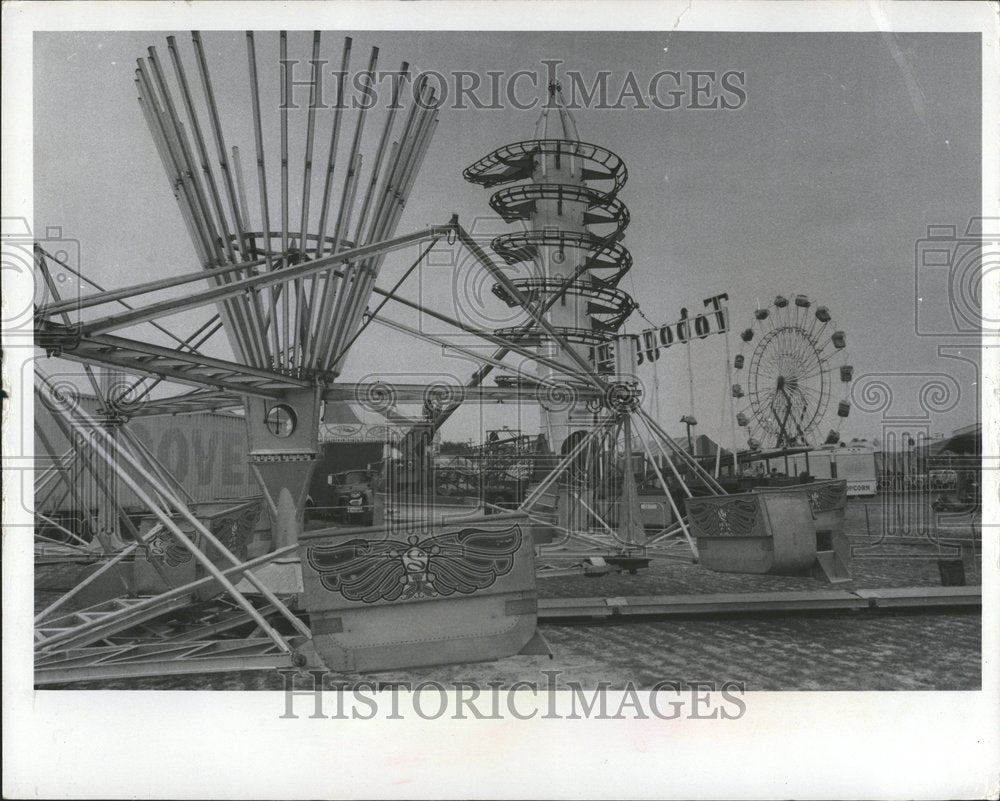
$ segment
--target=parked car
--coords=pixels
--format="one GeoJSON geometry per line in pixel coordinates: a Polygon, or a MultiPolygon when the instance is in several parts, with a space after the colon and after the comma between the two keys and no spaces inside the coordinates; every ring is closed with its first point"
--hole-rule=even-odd
{"type": "Polygon", "coordinates": [[[367,470],[351,470],[331,475],[332,483],[331,503],[334,519],[340,522],[364,526],[373,526],[374,510],[374,495],[371,472],[367,470]]]}
{"type": "Polygon", "coordinates": [[[367,469],[357,469],[328,474],[323,493],[311,492],[306,502],[308,518],[320,517],[356,526],[372,526],[374,522],[374,499],[373,472],[367,469]]]}

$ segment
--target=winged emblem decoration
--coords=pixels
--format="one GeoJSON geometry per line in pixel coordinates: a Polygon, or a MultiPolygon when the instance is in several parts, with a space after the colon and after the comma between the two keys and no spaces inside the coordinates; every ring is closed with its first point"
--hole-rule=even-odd
{"type": "Polygon", "coordinates": [[[823,512],[844,507],[846,500],[846,481],[841,480],[823,484],[815,489],[810,491],[809,496],[810,504],[814,512],[823,512]]]}
{"type": "Polygon", "coordinates": [[[176,540],[167,532],[161,532],[149,539],[147,546],[149,555],[163,560],[168,567],[175,567],[190,562],[193,557],[190,551],[176,540]]]}
{"type": "Polygon", "coordinates": [[[254,529],[260,517],[262,504],[256,503],[249,505],[233,514],[212,520],[210,530],[223,544],[229,550],[243,560],[247,559],[247,547],[253,536],[254,529]]]}
{"type": "Polygon", "coordinates": [[[732,498],[722,501],[702,499],[688,499],[687,508],[696,536],[711,537],[750,536],[756,524],[758,515],[758,506],[756,500],[732,498]]]}
{"type": "Polygon", "coordinates": [[[369,603],[470,594],[487,588],[514,568],[514,556],[521,546],[524,537],[519,525],[504,530],[464,529],[422,539],[414,533],[405,541],[352,539],[339,544],[310,546],[307,550],[307,562],[318,574],[322,585],[328,590],[342,594],[348,600],[369,603]]]}

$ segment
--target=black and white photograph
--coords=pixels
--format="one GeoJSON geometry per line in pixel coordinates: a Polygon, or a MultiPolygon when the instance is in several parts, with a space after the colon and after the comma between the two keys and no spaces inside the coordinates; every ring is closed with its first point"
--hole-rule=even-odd
{"type": "Polygon", "coordinates": [[[999,798],[997,376],[1000,250],[997,4],[986,2],[413,2],[4,3],[3,10],[3,510],[5,798],[353,798],[396,797],[999,798]]]}

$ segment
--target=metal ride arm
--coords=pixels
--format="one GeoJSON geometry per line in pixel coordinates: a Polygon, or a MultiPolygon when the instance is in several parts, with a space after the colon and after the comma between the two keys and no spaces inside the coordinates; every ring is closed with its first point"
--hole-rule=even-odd
{"type": "MultiPolygon", "coordinates": [[[[61,260],[53,257],[36,244],[35,248],[36,262],[56,303],[43,307],[48,312],[37,312],[36,316],[44,314],[57,314],[62,317],[64,324],[72,326],[67,309],[82,308],[78,301],[60,302],[60,295],[52,280],[46,259],[51,258],[82,281],[96,289],[102,294],[95,296],[101,302],[117,293],[105,293],[104,288],[61,260]]],[[[154,321],[149,321],[151,326],[179,343],[175,350],[187,349],[190,353],[198,353],[200,347],[222,328],[223,324],[220,314],[215,314],[194,332],[183,339],[154,321]]],[[[133,395],[149,376],[143,376],[119,394],[118,398],[126,398],[131,406],[149,394],[158,383],[163,380],[162,376],[146,385],[138,395],[133,395]]],[[[103,397],[103,393],[97,385],[88,365],[85,369],[97,396],[102,399],[105,407],[111,407],[114,403],[113,399],[103,397]]],[[[133,307],[118,297],[113,297],[112,300],[130,311],[133,307]]]]}
{"type": "Polygon", "coordinates": [[[573,378],[586,380],[587,377],[569,366],[541,356],[527,348],[517,346],[502,338],[465,324],[453,318],[387,291],[376,287],[372,290],[377,294],[387,297],[402,305],[415,310],[467,333],[507,349],[573,378]]]}
{"type": "Polygon", "coordinates": [[[255,396],[277,398],[286,389],[304,388],[310,386],[310,382],[267,369],[259,369],[242,364],[179,351],[122,337],[108,336],[80,337],[74,329],[42,321],[36,328],[36,340],[39,346],[68,360],[103,364],[136,372],[165,377],[175,382],[200,387],[210,387],[255,396]]]}
{"type": "Polygon", "coordinates": [[[479,246],[456,220],[451,226],[460,240],[479,262],[504,288],[546,333],[555,341],[562,351],[569,355],[581,370],[581,374],[590,383],[601,391],[607,391],[607,386],[590,363],[565,341],[561,334],[545,319],[544,314],[532,307],[528,300],[518,288],[479,246]]]}
{"type": "MultiPolygon", "coordinates": [[[[86,523],[106,553],[113,553],[114,549],[105,532],[101,528],[89,507],[80,496],[80,492],[70,473],[69,468],[56,460],[53,466],[57,468],[58,473],[79,507],[81,513],[84,517],[86,523]]],[[[55,452],[51,442],[44,430],[36,420],[34,428],[39,441],[49,456],[55,460],[55,452]]],[[[73,439],[69,436],[68,441],[72,443],[73,439]]],[[[103,486],[98,488],[103,490],[103,486]]]]}
{"type": "MultiPolygon", "coordinates": [[[[250,368],[231,362],[186,354],[173,350],[110,336],[91,336],[78,339],[78,330],[42,324],[51,343],[61,347],[66,357],[72,359],[75,350],[78,359],[97,361],[119,367],[125,367],[197,386],[208,386],[229,391],[275,397],[285,388],[291,386],[306,386],[307,382],[280,373],[250,368]]],[[[159,309],[129,310],[126,320],[118,319],[108,327],[116,327],[177,310],[211,302],[220,296],[245,290],[247,284],[245,280],[228,286],[215,289],[196,298],[185,298],[154,305],[159,309]]],[[[264,275],[249,279],[252,287],[266,281],[275,282],[292,280],[296,273],[309,274],[328,268],[331,263],[350,259],[354,254],[373,251],[381,247],[377,245],[343,252],[314,263],[284,271],[284,275],[264,275]]],[[[438,240],[442,234],[434,228],[381,243],[389,250],[424,239],[438,240]]],[[[374,291],[384,297],[412,306],[473,333],[477,332],[456,321],[398,297],[392,292],[375,287],[374,291]]],[[[152,282],[114,294],[113,300],[161,289],[165,282],[152,282]]],[[[168,280],[175,286],[204,278],[203,272],[168,280]]],[[[535,356],[529,349],[514,349],[527,357],[535,356]]],[[[566,367],[553,362],[550,366],[568,372],[566,367]]],[[[503,344],[501,340],[493,338],[497,344],[503,344]]]]}
{"type": "MultiPolygon", "coordinates": [[[[596,256],[581,263],[565,281],[553,292],[547,294],[539,303],[534,313],[527,322],[520,326],[522,332],[526,334],[530,331],[535,316],[544,314],[572,288],[576,282],[591,266],[596,260],[596,256]]],[[[466,384],[467,387],[476,387],[490,374],[495,367],[512,368],[505,367],[499,361],[507,356],[512,349],[506,345],[497,349],[491,356],[487,363],[474,372],[466,384]]],[[[431,431],[436,432],[460,406],[456,404],[438,412],[431,422],[431,431]]],[[[457,215],[452,218],[452,223],[457,224],[457,215]]],[[[613,234],[604,240],[611,241],[613,234]]],[[[518,340],[515,335],[511,339],[518,340]]]]}
{"type": "Polygon", "coordinates": [[[241,407],[244,403],[244,396],[235,392],[221,391],[205,391],[200,389],[195,391],[146,401],[138,408],[129,410],[129,418],[174,415],[183,413],[205,411],[216,411],[241,407]]]}
{"type": "MultiPolygon", "coordinates": [[[[41,256],[40,266],[46,269],[44,262],[49,258],[81,280],[97,290],[97,294],[71,300],[58,300],[53,303],[46,304],[36,309],[36,317],[46,317],[64,312],[73,311],[114,302],[118,303],[128,310],[132,311],[133,307],[122,301],[125,298],[169,288],[204,279],[206,275],[205,271],[152,281],[119,290],[109,291],[63,261],[59,260],[36,244],[36,250],[41,256]]],[[[252,269],[263,262],[258,260],[220,268],[216,272],[229,272],[239,270],[252,269]]],[[[155,322],[150,324],[183,346],[184,340],[174,333],[165,328],[159,327],[155,322]]]]}
{"type": "MultiPolygon", "coordinates": [[[[680,512],[669,490],[668,485],[653,456],[646,441],[642,439],[643,449],[652,466],[663,489],[672,511],[695,559],[699,558],[698,549],[684,520],[684,516],[680,512]]],[[[646,425],[651,437],[655,439],[652,431],[645,419],[639,418],[646,425]]],[[[681,481],[681,485],[686,491],[686,487],[681,481]]],[[[672,463],[668,458],[668,463],[673,467],[672,463]]],[[[690,492],[687,497],[691,497],[690,492]]]]}
{"type": "MultiPolygon", "coordinates": [[[[60,635],[58,642],[65,647],[71,635],[87,632],[89,642],[93,642],[116,632],[125,630],[129,627],[156,614],[158,610],[167,611],[185,596],[197,590],[208,586],[217,580],[214,575],[206,575],[187,584],[179,586],[159,595],[141,600],[125,607],[114,613],[102,617],[101,621],[94,623],[85,623],[65,635],[60,635]]],[[[237,575],[290,555],[297,550],[298,545],[289,545],[233,567],[220,570],[221,575],[226,578],[237,575]]]]}
{"type": "Polygon", "coordinates": [[[134,542],[116,554],[97,570],[89,575],[79,584],[74,587],[36,615],[33,622],[37,624],[74,597],[85,588],[94,582],[111,568],[127,556],[131,555],[139,546],[139,542],[134,542]]]}
{"type": "MultiPolygon", "coordinates": [[[[551,380],[528,374],[501,361],[502,356],[485,356],[476,352],[426,333],[401,323],[379,316],[374,311],[368,319],[373,322],[437,345],[446,350],[451,350],[465,355],[478,362],[486,362],[486,367],[503,369],[534,385],[556,387],[562,386],[551,380]]],[[[431,423],[432,430],[435,432],[457,406],[442,410],[431,423]],[[446,418],[439,421],[440,416],[446,418]]],[[[573,385],[575,390],[594,397],[601,397],[592,388],[581,385],[573,385]]],[[[476,389],[479,385],[479,381],[471,380],[461,387],[465,389],[476,389]]],[[[476,375],[483,373],[482,369],[477,371],[476,375]]]]}
{"type": "MultiPolygon", "coordinates": [[[[200,353],[199,348],[203,345],[217,332],[222,329],[224,324],[221,319],[220,315],[216,314],[192,334],[185,339],[183,344],[174,350],[179,350],[185,347],[192,353],[200,353]],[[200,335],[202,337],[197,341],[193,341],[200,335]]],[[[122,393],[118,397],[128,400],[129,405],[134,405],[151,393],[153,389],[163,381],[164,377],[159,377],[155,380],[149,382],[138,394],[133,396],[149,377],[143,376],[138,379],[122,393]]]]}
{"type": "MultiPolygon", "coordinates": [[[[95,334],[99,331],[123,327],[210,303],[267,285],[290,282],[298,277],[317,274],[337,264],[368,254],[389,252],[417,242],[438,240],[444,233],[438,228],[431,228],[383,242],[345,251],[275,273],[253,276],[200,293],[160,302],[105,317],[82,326],[60,325],[45,319],[47,311],[64,315],[64,304],[53,304],[39,310],[36,316],[36,336],[42,346],[71,360],[100,363],[128,369],[195,386],[266,397],[277,397],[284,389],[309,386],[310,382],[266,369],[197,355],[117,337],[95,334]]],[[[149,282],[91,299],[88,305],[94,306],[160,290],[167,286],[180,286],[205,279],[205,271],[162,281],[149,282]]],[[[376,287],[376,291],[388,298],[395,296],[376,287]]],[[[331,270],[336,275],[343,276],[341,270],[331,270]]]]}
{"type": "MultiPolygon", "coordinates": [[[[491,387],[487,386],[469,387],[462,385],[438,384],[393,384],[391,388],[396,401],[400,403],[419,403],[428,399],[428,393],[436,388],[449,392],[453,391],[466,402],[497,403],[532,400],[535,392],[517,387],[491,387]]],[[[364,398],[368,389],[383,386],[377,383],[335,383],[323,390],[322,399],[329,401],[355,401],[364,398]]],[[[583,399],[601,397],[600,393],[589,387],[581,387],[580,392],[583,399]]]]}
{"type": "MultiPolygon", "coordinates": [[[[111,315],[85,323],[80,328],[80,332],[85,335],[99,333],[174,314],[178,312],[211,304],[221,300],[276,284],[285,284],[296,279],[312,276],[337,265],[371,255],[391,252],[415,243],[441,236],[441,227],[433,227],[384,241],[347,250],[277,271],[244,278],[227,285],[213,288],[197,294],[162,301],[124,313],[111,315]]],[[[203,270],[173,279],[173,287],[211,277],[211,273],[203,270]]],[[[155,291],[146,285],[139,285],[123,297],[155,291]]],[[[343,277],[343,272],[334,270],[334,274],[343,277]]]]}
{"type": "MultiPolygon", "coordinates": [[[[117,499],[99,472],[90,456],[90,442],[85,440],[79,444],[84,445],[78,458],[98,488],[111,502],[116,508],[119,520],[133,539],[146,547],[151,538],[149,533],[142,534],[129,518],[117,505],[117,499]]],[[[58,412],[53,411],[52,418],[67,441],[75,442],[73,426],[58,412]]],[[[95,535],[107,554],[115,552],[111,542],[99,528],[96,523],[92,523],[95,535]]],[[[173,586],[173,581],[162,565],[154,559],[151,564],[161,579],[169,587],[173,586]]],[[[89,519],[90,514],[77,489],[68,474],[65,478],[74,496],[89,519]]],[[[44,432],[37,430],[44,447],[48,448],[44,432]]],[[[40,375],[37,366],[35,375],[40,375]]],[[[38,389],[36,384],[36,394],[38,389]]]]}
{"type": "MultiPolygon", "coordinates": [[[[291,650],[284,640],[225,575],[197,546],[170,517],[141,487],[138,480],[120,465],[112,454],[98,443],[98,439],[110,440],[110,435],[101,428],[99,424],[80,411],[59,410],[58,415],[65,415],[73,426],[89,430],[92,450],[118,472],[119,477],[154,514],[171,533],[198,561],[202,566],[244,610],[283,652],[291,650]]],[[[118,449],[116,455],[122,458],[141,480],[147,483],[171,506],[207,541],[228,561],[238,568],[242,564],[187,508],[182,501],[163,487],[125,450],[118,449]]],[[[310,637],[309,629],[261,582],[249,571],[245,569],[240,573],[301,633],[310,637]]],[[[51,647],[53,643],[48,639],[38,645],[51,647]]],[[[56,635],[53,639],[60,641],[63,635],[56,635]]]]}
{"type": "MultiPolygon", "coordinates": [[[[439,239],[446,230],[454,230],[471,242],[456,222],[437,227],[346,251],[277,272],[243,278],[227,285],[213,288],[196,296],[173,299],[152,304],[63,330],[43,320],[40,327],[60,345],[67,358],[73,358],[73,352],[82,349],[77,355],[82,359],[98,361],[117,367],[127,367],[192,385],[274,397],[288,385],[306,385],[303,381],[266,370],[255,370],[235,363],[190,356],[177,351],[114,337],[96,337],[96,333],[123,327],[210,303],[271,284],[284,283],[327,270],[333,265],[375,253],[384,253],[421,241],[439,239]],[[208,366],[210,370],[199,369],[199,365],[208,366]],[[261,381],[247,380],[248,375],[261,381]]],[[[586,373],[580,374],[557,362],[547,360],[528,349],[521,348],[400,297],[393,292],[374,287],[374,292],[427,314],[467,332],[481,336],[499,346],[505,352],[512,351],[541,362],[572,377],[601,385],[588,364],[586,373]]],[[[88,299],[88,307],[202,280],[206,277],[204,270],[174,278],[151,282],[88,299]]],[[[39,309],[39,317],[47,312],[62,311],[63,305],[52,305],[39,309]]]]}
{"type": "Polygon", "coordinates": [[[651,430],[659,435],[657,441],[663,441],[690,466],[713,494],[726,494],[721,485],[689,454],[676,443],[650,416],[645,410],[639,408],[638,413],[651,430]]]}
{"type": "Polygon", "coordinates": [[[398,291],[405,281],[420,264],[427,255],[435,246],[440,241],[440,237],[435,237],[421,252],[418,257],[397,281],[389,291],[389,296],[384,297],[374,311],[370,312],[354,334],[331,359],[331,364],[337,364],[377,315],[388,302],[391,296],[398,291]]]}
{"type": "MultiPolygon", "coordinates": [[[[500,347],[488,358],[476,357],[487,363],[474,372],[465,385],[468,390],[478,387],[494,368],[508,369],[521,375],[521,371],[515,370],[500,361],[512,351],[536,361],[546,363],[538,354],[519,349],[508,340],[502,338],[500,347]]],[[[545,297],[534,310],[528,309],[530,320],[520,327],[526,333],[530,330],[531,324],[545,314],[575,283],[578,278],[589,268],[596,257],[592,257],[578,266],[570,276],[556,290],[545,297]]],[[[491,273],[494,267],[490,259],[459,224],[457,215],[453,215],[449,228],[491,273]]],[[[461,406],[460,401],[438,411],[429,423],[431,435],[443,426],[455,411],[461,406]]],[[[378,318],[378,322],[403,330],[401,326],[378,318]]],[[[370,318],[374,320],[377,313],[386,304],[382,302],[370,318]]],[[[565,368],[560,365],[556,368],[565,373],[565,368]]],[[[611,241],[615,235],[610,235],[605,241],[611,241]]],[[[551,382],[541,382],[552,386],[556,386],[551,382]]],[[[448,346],[456,350],[462,350],[454,346],[448,346]]],[[[484,336],[488,340],[495,341],[488,336],[484,336]]],[[[414,335],[423,337],[414,331],[414,335]]],[[[588,373],[593,369],[588,366],[588,373]]],[[[518,296],[525,301],[522,294],[518,296]]]]}
{"type": "Polygon", "coordinates": [[[586,434],[563,458],[548,475],[522,502],[519,507],[519,511],[527,511],[531,509],[561,475],[597,437],[603,435],[602,426],[596,426],[586,434]]]}

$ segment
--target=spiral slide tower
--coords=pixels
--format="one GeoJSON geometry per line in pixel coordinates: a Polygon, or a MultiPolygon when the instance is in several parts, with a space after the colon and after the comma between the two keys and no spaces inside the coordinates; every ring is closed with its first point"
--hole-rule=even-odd
{"type": "MultiPolygon", "coordinates": [[[[507,264],[525,266],[530,277],[513,279],[514,286],[526,297],[545,308],[546,321],[583,357],[589,360],[597,347],[610,341],[635,307],[634,300],[617,286],[632,265],[632,256],[620,242],[631,216],[618,196],[629,175],[621,158],[608,149],[580,141],[576,123],[566,107],[558,83],[549,85],[549,99],[536,125],[534,139],[501,146],[463,171],[466,180],[487,187],[502,187],[491,196],[490,205],[506,222],[523,222],[524,230],[495,237],[490,246],[507,264]]],[[[591,425],[592,415],[583,403],[568,402],[542,408],[542,428],[555,450],[560,450],[575,430],[591,425]]],[[[541,354],[572,367],[575,362],[538,326],[496,329],[495,334],[538,347],[541,354]]],[[[498,283],[492,291],[512,308],[518,301],[498,283]]],[[[561,380],[549,367],[538,370],[541,379],[561,380]]]]}
{"type": "MultiPolygon", "coordinates": [[[[597,348],[611,340],[636,306],[632,298],[617,286],[632,265],[632,256],[620,241],[631,217],[618,195],[627,180],[628,172],[621,158],[606,148],[581,142],[575,120],[567,109],[558,83],[551,83],[547,102],[536,125],[533,139],[502,146],[465,169],[464,179],[488,188],[502,187],[490,197],[490,207],[508,223],[521,222],[525,229],[495,237],[490,246],[508,266],[517,266],[530,277],[512,279],[517,290],[543,311],[547,323],[579,357],[592,360],[597,348]]],[[[541,407],[541,427],[555,453],[567,453],[595,422],[593,412],[575,398],[572,388],[566,384],[564,396],[541,407]]],[[[564,483],[559,503],[559,524],[573,531],[588,527],[587,500],[593,500],[595,486],[582,469],[564,483]]],[[[574,369],[576,361],[539,324],[496,329],[496,335],[538,348],[540,354],[574,369]]],[[[519,303],[506,288],[497,283],[492,291],[511,308],[519,303]]],[[[550,367],[538,367],[541,381],[566,381],[550,367]]]]}

